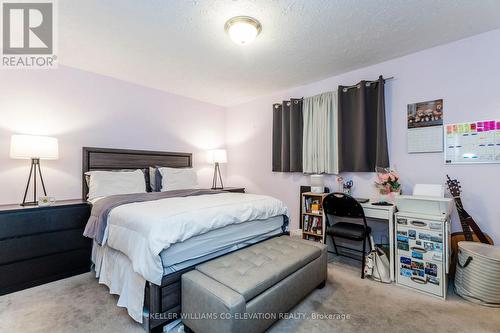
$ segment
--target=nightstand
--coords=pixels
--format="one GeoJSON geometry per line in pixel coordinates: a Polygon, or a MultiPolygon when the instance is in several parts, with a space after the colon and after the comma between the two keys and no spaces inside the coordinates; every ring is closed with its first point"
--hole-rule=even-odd
{"type": "Polygon", "coordinates": [[[225,187],[221,190],[228,192],[239,193],[245,193],[245,188],[239,187],[225,187]]]}
{"type": "Polygon", "coordinates": [[[60,279],[90,271],[91,245],[91,240],[83,236],[83,231],[90,214],[91,207],[87,202],[80,200],[58,201],[49,207],[10,205],[0,205],[0,295],[9,293],[60,279]]]}

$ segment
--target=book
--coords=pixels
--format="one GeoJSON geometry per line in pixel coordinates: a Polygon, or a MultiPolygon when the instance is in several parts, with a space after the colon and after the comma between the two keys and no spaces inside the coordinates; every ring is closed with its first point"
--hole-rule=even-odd
{"type": "Polygon", "coordinates": [[[311,204],[311,212],[315,214],[319,214],[320,212],[320,205],[318,203],[315,203],[311,204]]]}
{"type": "Polygon", "coordinates": [[[318,235],[322,235],[323,234],[322,223],[322,218],[318,218],[318,220],[316,232],[318,235]]]}
{"type": "Polygon", "coordinates": [[[316,198],[310,197],[305,197],[304,201],[304,205],[303,210],[307,213],[309,213],[320,214],[322,210],[321,207],[321,200],[316,198]]]}

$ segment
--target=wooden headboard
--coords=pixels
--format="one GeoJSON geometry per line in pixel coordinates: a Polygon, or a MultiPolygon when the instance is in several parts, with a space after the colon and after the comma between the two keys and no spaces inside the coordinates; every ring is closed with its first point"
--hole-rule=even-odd
{"type": "Polygon", "coordinates": [[[140,150],[117,149],[103,148],[83,147],[82,198],[86,201],[88,190],[87,184],[85,178],[85,172],[89,171],[102,170],[135,169],[147,169],[147,176],[149,172],[148,167],[153,166],[160,166],[177,168],[192,167],[192,153],[167,152],[140,150]]]}

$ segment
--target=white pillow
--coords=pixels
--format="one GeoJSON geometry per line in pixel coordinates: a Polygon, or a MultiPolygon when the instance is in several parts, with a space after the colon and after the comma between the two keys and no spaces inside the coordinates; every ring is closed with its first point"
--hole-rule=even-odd
{"type": "Polygon", "coordinates": [[[88,187],[89,187],[88,198],[90,200],[101,197],[120,194],[141,193],[146,193],[146,186],[145,177],[143,171],[139,169],[132,171],[95,171],[85,172],[86,175],[90,176],[88,187]]]}
{"type": "Polygon", "coordinates": [[[192,168],[176,168],[160,167],[158,169],[162,175],[161,191],[177,190],[182,189],[195,189],[199,188],[197,180],[197,176],[195,172],[192,168]]]}

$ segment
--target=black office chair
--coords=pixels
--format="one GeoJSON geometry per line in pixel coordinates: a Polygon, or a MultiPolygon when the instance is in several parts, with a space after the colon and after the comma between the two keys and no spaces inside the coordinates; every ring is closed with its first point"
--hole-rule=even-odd
{"type": "Polygon", "coordinates": [[[358,260],[359,258],[340,253],[337,248],[344,248],[353,251],[362,252],[362,260],[361,278],[364,278],[364,270],[366,254],[366,241],[367,237],[371,249],[371,243],[370,239],[371,229],[367,224],[362,206],[352,197],[343,193],[335,193],[330,194],[324,198],[322,206],[326,217],[326,234],[331,236],[336,255],[346,256],[358,260]],[[344,246],[336,245],[335,241],[335,237],[356,241],[363,241],[362,251],[344,246]],[[341,221],[348,218],[349,222],[341,221]],[[352,222],[356,220],[363,224],[352,222]]]}

